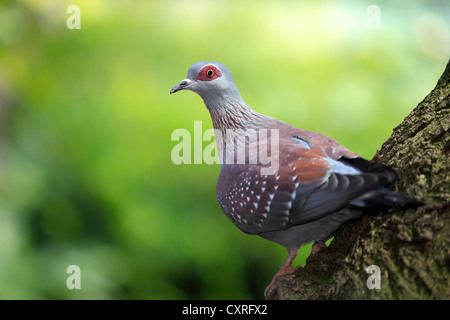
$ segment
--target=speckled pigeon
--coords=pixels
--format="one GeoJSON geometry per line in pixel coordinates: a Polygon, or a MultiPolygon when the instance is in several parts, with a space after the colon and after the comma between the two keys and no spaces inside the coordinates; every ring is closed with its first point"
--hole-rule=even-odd
{"type": "Polygon", "coordinates": [[[279,120],[261,114],[255,111],[244,102],[227,67],[219,62],[203,61],[191,66],[185,79],[171,89],[170,94],[182,90],[190,90],[200,95],[210,113],[215,131],[221,167],[221,171],[217,185],[217,197],[221,208],[230,220],[241,230],[249,234],[255,234],[284,246],[288,252],[286,260],[267,288],[265,294],[281,275],[293,273],[297,268],[292,268],[292,263],[302,245],[313,242],[312,255],[324,246],[326,241],[341,231],[347,222],[360,217],[365,208],[411,204],[416,206],[420,202],[390,190],[398,178],[396,172],[387,166],[369,161],[342,146],[334,140],[322,134],[296,128],[279,120]],[[267,154],[271,154],[271,164],[267,160],[267,154]]]}

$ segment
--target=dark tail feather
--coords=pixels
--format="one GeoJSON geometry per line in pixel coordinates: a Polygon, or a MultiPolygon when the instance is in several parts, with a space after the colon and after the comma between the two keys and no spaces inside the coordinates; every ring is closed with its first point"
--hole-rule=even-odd
{"type": "Polygon", "coordinates": [[[424,203],[415,199],[406,196],[383,187],[376,190],[369,192],[354,200],[349,204],[359,207],[367,208],[386,207],[392,207],[397,205],[404,206],[419,206],[424,204],[424,203]]]}

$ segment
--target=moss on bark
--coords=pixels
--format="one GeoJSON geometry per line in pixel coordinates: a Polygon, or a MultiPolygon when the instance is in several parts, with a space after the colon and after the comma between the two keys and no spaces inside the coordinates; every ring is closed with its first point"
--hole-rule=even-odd
{"type": "Polygon", "coordinates": [[[424,206],[408,209],[394,208],[383,214],[367,215],[360,220],[346,227],[342,233],[334,239],[331,245],[308,259],[307,265],[292,275],[281,277],[277,283],[272,298],[277,299],[450,299],[450,136],[450,61],[434,90],[415,108],[393,132],[392,136],[384,143],[373,159],[397,169],[401,180],[397,184],[397,191],[425,202],[424,206]],[[370,274],[366,273],[366,267],[376,264],[380,269],[381,289],[368,289],[367,282],[370,274]]]}

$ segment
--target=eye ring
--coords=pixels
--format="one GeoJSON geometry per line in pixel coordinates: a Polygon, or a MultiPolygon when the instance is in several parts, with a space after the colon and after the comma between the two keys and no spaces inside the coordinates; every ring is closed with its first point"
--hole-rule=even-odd
{"type": "Polygon", "coordinates": [[[206,73],[207,77],[211,78],[213,77],[215,73],[213,69],[211,68],[207,70],[206,73]]]}

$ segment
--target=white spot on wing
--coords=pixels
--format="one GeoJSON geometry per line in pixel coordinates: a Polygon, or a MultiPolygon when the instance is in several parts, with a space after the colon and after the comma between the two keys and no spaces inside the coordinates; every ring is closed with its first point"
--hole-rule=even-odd
{"type": "Polygon", "coordinates": [[[308,143],[304,140],[299,137],[295,136],[294,135],[294,139],[298,142],[298,144],[305,148],[308,148],[309,150],[310,147],[308,143]]]}
{"type": "Polygon", "coordinates": [[[346,175],[357,175],[362,173],[361,171],[351,166],[339,161],[329,158],[327,158],[327,160],[332,166],[335,173],[346,175]]]}

